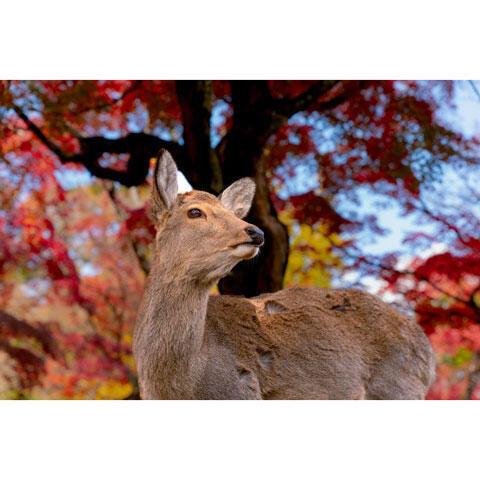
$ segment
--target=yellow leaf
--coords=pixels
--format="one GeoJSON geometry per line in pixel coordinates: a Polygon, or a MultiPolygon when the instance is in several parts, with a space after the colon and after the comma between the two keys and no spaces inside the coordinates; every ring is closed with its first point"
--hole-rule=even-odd
{"type": "Polygon", "coordinates": [[[123,399],[127,397],[131,394],[133,389],[131,384],[123,384],[114,380],[108,380],[102,384],[97,390],[96,399],[123,399]]]}

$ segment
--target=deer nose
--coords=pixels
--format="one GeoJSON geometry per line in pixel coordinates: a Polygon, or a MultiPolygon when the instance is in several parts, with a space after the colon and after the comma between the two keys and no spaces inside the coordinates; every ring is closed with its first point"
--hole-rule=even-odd
{"type": "Polygon", "coordinates": [[[258,227],[252,226],[248,226],[250,227],[245,228],[245,232],[247,233],[250,238],[253,245],[259,246],[263,245],[264,241],[264,232],[260,229],[258,227]]]}

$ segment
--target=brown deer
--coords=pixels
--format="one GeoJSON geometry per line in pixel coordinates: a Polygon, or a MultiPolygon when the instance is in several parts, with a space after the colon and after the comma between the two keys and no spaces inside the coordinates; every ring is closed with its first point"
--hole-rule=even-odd
{"type": "Polygon", "coordinates": [[[208,295],[212,287],[240,261],[254,257],[263,243],[263,231],[241,219],[248,213],[255,191],[255,182],[248,178],[237,180],[218,197],[196,190],[183,194],[177,194],[177,168],[169,153],[162,150],[156,163],[152,195],[152,212],[157,228],[153,261],[134,332],[133,349],[138,371],[142,399],[423,399],[434,378],[434,357],[430,343],[420,327],[412,319],[400,314],[372,295],[356,290],[300,288],[294,287],[248,299],[235,296],[208,295]]]}

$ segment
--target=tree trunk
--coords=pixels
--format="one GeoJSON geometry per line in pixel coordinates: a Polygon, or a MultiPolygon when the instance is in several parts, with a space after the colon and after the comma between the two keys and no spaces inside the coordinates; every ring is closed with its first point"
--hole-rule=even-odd
{"type": "Polygon", "coordinates": [[[183,135],[186,153],[189,161],[182,171],[194,188],[219,194],[223,186],[221,172],[216,152],[211,147],[211,140],[210,127],[212,104],[212,81],[176,81],[176,90],[182,112],[184,130],[183,135]]]}
{"type": "Polygon", "coordinates": [[[234,112],[233,125],[227,136],[223,151],[222,166],[223,179],[226,186],[244,176],[255,177],[257,188],[251,211],[246,220],[261,228],[265,234],[265,244],[262,248],[260,255],[250,262],[242,262],[234,268],[230,274],[220,282],[219,287],[222,294],[240,294],[250,297],[266,292],[271,292],[281,289],[289,251],[288,235],[285,226],[279,221],[271,201],[265,175],[265,165],[263,155],[263,150],[270,135],[278,128],[286,122],[286,118],[276,114],[272,107],[273,104],[267,82],[263,81],[231,81],[232,101],[234,112]]]}
{"type": "Polygon", "coordinates": [[[468,400],[472,399],[472,395],[480,382],[480,356],[477,352],[473,352],[470,370],[468,377],[468,382],[467,387],[464,399],[468,400]]]}

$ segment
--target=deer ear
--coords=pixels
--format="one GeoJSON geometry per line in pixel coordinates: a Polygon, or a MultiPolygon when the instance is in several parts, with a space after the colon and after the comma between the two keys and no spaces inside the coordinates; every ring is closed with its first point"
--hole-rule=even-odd
{"type": "Polygon", "coordinates": [[[231,210],[240,218],[244,218],[247,214],[251,207],[255,192],[255,181],[251,178],[245,177],[235,182],[222,192],[218,198],[225,208],[231,210]]]}
{"type": "Polygon", "coordinates": [[[152,195],[152,208],[154,216],[158,218],[164,213],[172,208],[176,200],[178,192],[177,173],[177,167],[172,157],[168,151],[162,149],[158,154],[154,172],[152,195]]]}

